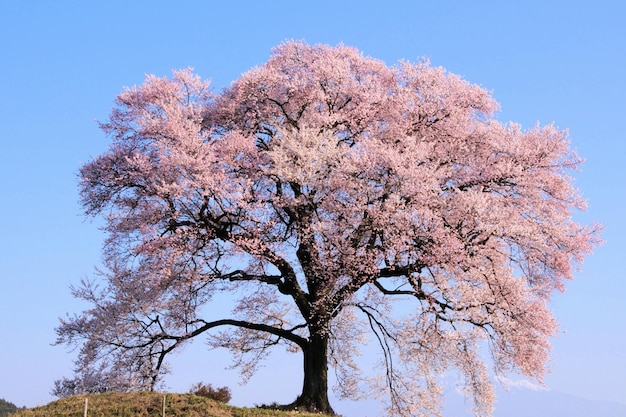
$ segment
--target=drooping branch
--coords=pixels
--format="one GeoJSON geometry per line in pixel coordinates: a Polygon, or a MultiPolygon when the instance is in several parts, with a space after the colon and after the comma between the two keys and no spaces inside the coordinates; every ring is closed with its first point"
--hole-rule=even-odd
{"type": "Polygon", "coordinates": [[[374,313],[378,313],[375,309],[362,303],[358,303],[354,306],[367,316],[367,318],[370,328],[374,334],[382,351],[386,370],[386,378],[388,387],[393,394],[394,390],[394,377],[393,354],[390,341],[397,342],[395,336],[390,333],[383,322],[376,317],[374,313]]]}
{"type": "Polygon", "coordinates": [[[219,320],[208,322],[188,334],[180,336],[163,336],[162,339],[170,339],[179,342],[193,338],[211,329],[221,326],[232,326],[239,327],[251,330],[255,330],[268,333],[290,341],[301,347],[306,347],[307,339],[294,333],[295,330],[304,326],[305,325],[298,325],[291,329],[285,329],[276,327],[261,323],[254,323],[246,321],[230,319],[222,319],[219,320]]]}
{"type": "MultiPolygon", "coordinates": [[[[246,321],[230,319],[223,319],[205,323],[191,332],[181,335],[171,335],[164,333],[155,334],[148,338],[146,342],[135,345],[127,345],[108,341],[109,345],[128,350],[136,349],[149,348],[150,351],[149,356],[157,356],[157,362],[153,370],[152,381],[152,387],[156,381],[162,366],[167,355],[186,341],[194,338],[214,328],[222,326],[233,326],[268,333],[291,342],[297,345],[302,349],[305,349],[307,345],[307,339],[294,333],[297,329],[306,328],[306,324],[297,325],[289,329],[279,328],[261,323],[254,323],[246,321]],[[161,346],[155,353],[154,351],[155,346],[161,346]],[[166,341],[174,342],[168,345],[165,344],[166,341]]],[[[158,316],[155,321],[159,321],[158,316]]]]}

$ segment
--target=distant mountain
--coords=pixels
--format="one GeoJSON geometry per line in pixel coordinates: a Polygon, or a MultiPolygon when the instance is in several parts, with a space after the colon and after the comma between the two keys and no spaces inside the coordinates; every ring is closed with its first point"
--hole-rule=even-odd
{"type": "Polygon", "coordinates": [[[500,396],[496,406],[494,417],[526,417],[530,416],[537,417],[626,417],[626,404],[607,401],[593,401],[562,393],[551,391],[538,391],[516,388],[500,396]]]}
{"type": "MultiPolygon", "coordinates": [[[[567,394],[546,390],[537,390],[513,387],[508,391],[499,390],[493,417],[626,417],[626,404],[608,401],[594,401],[567,394]]],[[[445,415],[460,417],[468,417],[472,415],[466,410],[471,407],[465,403],[461,395],[449,393],[445,415]]]]}

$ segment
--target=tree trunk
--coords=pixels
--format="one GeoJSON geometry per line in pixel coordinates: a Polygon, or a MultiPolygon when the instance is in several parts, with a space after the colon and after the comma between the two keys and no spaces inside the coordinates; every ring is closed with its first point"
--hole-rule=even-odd
{"type": "Polygon", "coordinates": [[[328,337],[325,335],[313,334],[310,338],[307,348],[303,350],[304,362],[304,379],[302,393],[291,406],[308,411],[315,412],[321,412],[325,414],[335,415],[334,411],[330,405],[328,398],[328,337]]]}

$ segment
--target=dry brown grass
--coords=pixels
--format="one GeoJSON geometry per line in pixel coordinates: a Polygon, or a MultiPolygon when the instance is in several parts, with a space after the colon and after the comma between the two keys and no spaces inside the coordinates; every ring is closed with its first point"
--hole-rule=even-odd
{"type": "MultiPolygon", "coordinates": [[[[134,392],[132,393],[109,393],[77,396],[58,400],[44,406],[19,411],[10,417],[83,417],[85,398],[88,398],[88,417],[162,417],[162,411],[163,393],[134,392]]],[[[165,417],[308,417],[319,416],[319,414],[304,413],[296,411],[282,411],[254,408],[242,408],[226,405],[210,399],[190,394],[165,394],[165,417]]]]}

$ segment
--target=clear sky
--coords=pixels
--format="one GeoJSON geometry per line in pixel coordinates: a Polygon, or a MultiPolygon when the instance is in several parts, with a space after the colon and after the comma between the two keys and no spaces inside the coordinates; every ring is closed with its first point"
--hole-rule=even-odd
{"type": "MultiPolygon", "coordinates": [[[[617,0],[437,1],[214,1],[98,1],[0,0],[0,220],[0,396],[20,406],[42,405],[53,399],[49,393],[55,379],[71,375],[73,354],[53,345],[58,318],[85,307],[71,298],[69,286],[90,274],[99,261],[103,237],[96,222],[84,220],[78,201],[76,174],[82,163],[104,151],[109,144],[94,120],[105,120],[115,97],[123,87],[141,83],[145,74],[171,75],[171,69],[191,67],[204,78],[211,78],[218,91],[251,67],[266,62],[272,47],[289,38],[315,43],[345,43],[387,63],[429,57],[433,65],[440,66],[490,90],[501,105],[500,119],[531,127],[537,122],[569,129],[572,145],[586,160],[581,172],[575,173],[576,182],[589,203],[588,211],[576,216],[582,222],[603,222],[605,243],[589,257],[565,294],[556,296],[552,305],[564,331],[553,343],[552,372],[546,379],[548,389],[589,399],[626,402],[626,282],[623,278],[626,242],[626,128],[626,23],[626,3],[617,0]]],[[[294,400],[300,384],[299,356],[275,355],[247,387],[238,386],[236,373],[222,370],[228,357],[224,352],[206,352],[201,341],[175,359],[174,373],[167,383],[172,391],[184,392],[197,381],[232,387],[234,404],[246,405],[294,400]]],[[[350,417],[349,406],[343,404],[334,408],[350,417]]]]}

